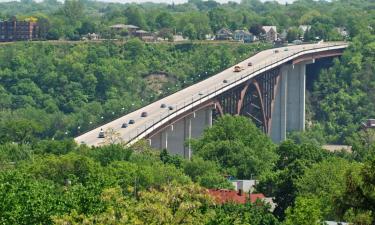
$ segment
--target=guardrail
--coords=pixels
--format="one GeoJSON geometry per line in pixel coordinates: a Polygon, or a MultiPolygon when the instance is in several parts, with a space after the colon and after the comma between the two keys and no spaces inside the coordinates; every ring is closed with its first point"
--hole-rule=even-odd
{"type": "Polygon", "coordinates": [[[327,51],[337,49],[341,49],[347,46],[347,44],[343,44],[335,44],[328,46],[313,46],[313,48],[304,48],[301,50],[296,51],[292,51],[286,56],[277,58],[273,60],[265,61],[264,65],[261,64],[253,67],[251,71],[245,75],[241,72],[228,79],[226,83],[221,82],[213,87],[184,99],[181,103],[173,105],[174,109],[172,110],[167,109],[168,111],[159,114],[158,119],[155,119],[147,123],[140,127],[137,127],[137,131],[128,135],[125,140],[127,146],[131,145],[140,139],[144,138],[147,135],[157,129],[163,124],[167,122],[180,114],[184,113],[189,110],[202,103],[228,90],[235,86],[248,80],[266,71],[276,67],[297,57],[300,55],[312,53],[321,52],[319,50],[323,49],[327,51]]]}

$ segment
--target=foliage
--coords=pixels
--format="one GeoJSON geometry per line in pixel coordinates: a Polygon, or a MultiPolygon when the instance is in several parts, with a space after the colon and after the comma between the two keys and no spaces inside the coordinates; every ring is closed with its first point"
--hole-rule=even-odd
{"type": "Polygon", "coordinates": [[[124,44],[109,43],[84,43],[69,45],[57,45],[49,43],[20,43],[3,46],[0,50],[0,109],[0,143],[10,142],[25,143],[35,142],[39,138],[62,139],[76,135],[137,108],[177,90],[207,77],[229,66],[241,58],[246,57],[256,51],[258,45],[239,45],[233,49],[231,45],[215,46],[202,44],[158,45],[147,45],[137,39],[133,39],[124,44]],[[153,81],[149,80],[148,75],[161,76],[167,73],[165,81],[161,78],[153,81]]]}
{"type": "Polygon", "coordinates": [[[304,172],[315,163],[319,162],[328,157],[328,153],[319,147],[311,144],[303,144],[299,145],[289,140],[287,140],[278,147],[276,151],[279,157],[272,171],[266,173],[261,176],[259,185],[256,186],[258,190],[270,196],[274,196],[274,200],[277,205],[274,212],[278,217],[283,218],[286,209],[293,204],[297,194],[296,180],[303,176],[304,172]]]}
{"type": "Polygon", "coordinates": [[[319,200],[312,198],[299,197],[296,199],[295,206],[293,207],[289,207],[286,211],[286,219],[284,223],[282,224],[289,225],[316,225],[321,224],[322,219],[323,219],[321,210],[321,206],[319,200]]]}
{"type": "Polygon", "coordinates": [[[249,179],[253,175],[259,175],[262,173],[271,169],[277,157],[274,151],[274,146],[270,139],[247,118],[238,116],[233,117],[229,116],[223,116],[216,121],[212,128],[205,130],[201,138],[192,141],[192,148],[194,153],[206,160],[216,161],[222,168],[226,170],[229,174],[239,178],[249,179]]]}
{"type": "Polygon", "coordinates": [[[207,224],[212,225],[238,224],[242,224],[263,225],[265,224],[270,225],[275,225],[280,224],[276,218],[267,210],[269,210],[267,206],[263,206],[262,204],[258,205],[247,203],[245,205],[228,203],[222,205],[215,208],[215,217],[207,224]]]}
{"type": "Polygon", "coordinates": [[[343,159],[337,158],[330,158],[320,162],[313,165],[309,168],[305,170],[304,175],[296,180],[295,182],[298,192],[298,196],[314,196],[314,199],[320,202],[319,205],[321,214],[325,219],[330,220],[337,220],[341,218],[337,217],[335,208],[334,201],[337,197],[342,195],[345,189],[345,177],[346,173],[349,169],[357,167],[358,165],[349,162],[343,159]]]}
{"type": "Polygon", "coordinates": [[[347,220],[356,224],[373,224],[375,221],[374,212],[375,208],[374,201],[374,182],[375,176],[374,172],[375,166],[375,159],[371,159],[373,160],[367,162],[360,168],[353,168],[346,172],[345,181],[344,191],[342,195],[338,197],[335,202],[339,215],[344,216],[347,220]]]}

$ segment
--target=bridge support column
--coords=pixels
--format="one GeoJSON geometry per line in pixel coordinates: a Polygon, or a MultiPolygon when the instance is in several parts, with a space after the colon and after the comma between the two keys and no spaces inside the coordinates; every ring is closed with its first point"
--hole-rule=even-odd
{"type": "Polygon", "coordinates": [[[287,105],[287,123],[286,132],[297,131],[303,131],[305,128],[305,97],[306,75],[306,64],[297,64],[289,70],[288,77],[288,82],[287,105]]]}
{"type": "Polygon", "coordinates": [[[283,66],[281,69],[281,73],[280,77],[279,86],[277,90],[276,91],[276,95],[274,104],[274,108],[272,114],[271,134],[271,138],[275,143],[279,143],[281,141],[286,139],[286,121],[287,111],[286,113],[287,107],[287,94],[288,78],[289,66],[283,66]]]}
{"type": "MultiPolygon", "coordinates": [[[[191,139],[192,124],[192,120],[191,116],[184,118],[184,125],[185,130],[184,139],[184,144],[185,144],[187,140],[191,139]]],[[[190,143],[186,143],[188,144],[184,145],[184,157],[188,159],[191,159],[192,154],[191,147],[190,143]]]]}
{"type": "Polygon", "coordinates": [[[186,158],[190,159],[192,155],[191,147],[189,144],[185,145],[186,141],[192,138],[197,138],[201,136],[205,128],[212,125],[212,108],[205,109],[199,110],[188,116],[175,122],[151,138],[151,146],[158,149],[167,149],[169,153],[173,154],[177,154],[185,157],[186,158]]]}
{"type": "Polygon", "coordinates": [[[285,140],[287,132],[296,131],[301,131],[305,129],[305,97],[306,75],[306,63],[300,63],[302,64],[290,65],[286,65],[282,66],[281,71],[280,83],[277,92],[274,105],[274,109],[272,113],[271,136],[272,140],[276,143],[279,143],[285,140]]]}

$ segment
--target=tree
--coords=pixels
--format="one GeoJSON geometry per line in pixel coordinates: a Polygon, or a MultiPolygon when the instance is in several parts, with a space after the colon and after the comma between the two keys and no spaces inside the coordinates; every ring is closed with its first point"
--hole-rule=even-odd
{"type": "Polygon", "coordinates": [[[22,144],[29,143],[33,141],[35,136],[39,133],[42,129],[40,125],[34,121],[30,121],[25,119],[20,119],[16,120],[6,121],[4,126],[2,128],[1,126],[0,142],[16,142],[22,144]]]}
{"type": "Polygon", "coordinates": [[[301,31],[297,28],[291,28],[288,30],[287,37],[288,42],[291,42],[300,38],[301,36],[301,31]]]}
{"type": "Polygon", "coordinates": [[[269,210],[268,205],[264,206],[263,204],[255,204],[247,203],[243,205],[234,203],[224,203],[226,204],[219,205],[215,207],[215,216],[209,221],[208,225],[216,225],[237,224],[241,224],[264,225],[277,225],[281,223],[275,218],[269,210]]]}
{"type": "Polygon", "coordinates": [[[166,12],[161,12],[156,18],[155,20],[157,28],[161,29],[162,28],[166,28],[173,29],[175,26],[175,20],[173,16],[170,13],[166,12]]]}
{"type": "Polygon", "coordinates": [[[312,165],[311,168],[306,169],[303,176],[299,177],[295,182],[298,192],[298,196],[305,197],[314,196],[315,200],[319,201],[320,208],[321,214],[326,220],[337,220],[341,219],[337,217],[334,202],[337,197],[342,195],[345,189],[345,176],[348,170],[352,168],[358,167],[358,165],[347,161],[343,159],[339,158],[331,158],[318,163],[312,165]]]}
{"type": "Polygon", "coordinates": [[[138,201],[134,201],[128,197],[123,196],[120,188],[115,188],[107,189],[103,192],[102,199],[107,206],[107,210],[101,213],[94,215],[81,215],[74,212],[64,216],[57,217],[53,220],[57,224],[79,224],[84,220],[86,224],[109,223],[117,225],[130,223],[135,224],[204,224],[213,216],[212,211],[209,207],[213,205],[212,201],[204,190],[194,185],[189,185],[181,186],[174,184],[170,184],[164,186],[159,189],[152,189],[149,191],[140,193],[138,201]]]}
{"type": "Polygon", "coordinates": [[[215,33],[219,30],[228,26],[228,17],[225,10],[222,8],[215,8],[211,10],[208,13],[210,21],[210,26],[213,32],[215,33]]]}
{"type": "Polygon", "coordinates": [[[65,19],[68,20],[69,25],[74,26],[76,26],[81,19],[83,18],[84,14],[83,15],[84,7],[84,6],[81,0],[65,0],[64,5],[62,9],[62,13],[65,19]]]}
{"type": "Polygon", "coordinates": [[[199,157],[195,157],[190,161],[184,162],[184,173],[191,177],[193,181],[198,183],[202,186],[208,188],[233,189],[233,185],[221,174],[220,175],[219,166],[215,163],[210,161],[206,161],[199,157]]]}
{"type": "Polygon", "coordinates": [[[234,117],[226,115],[218,120],[212,127],[204,132],[202,138],[192,141],[192,148],[194,153],[206,160],[210,160],[217,161],[221,167],[231,174],[239,178],[248,179],[253,175],[259,175],[265,171],[270,170],[277,157],[274,151],[274,146],[269,138],[264,134],[246,117],[234,116],[234,117]]]}
{"type": "Polygon", "coordinates": [[[303,176],[304,172],[315,163],[319,162],[328,157],[328,153],[319,147],[309,144],[298,145],[291,141],[287,140],[280,145],[276,150],[279,158],[275,165],[273,171],[263,174],[260,178],[260,182],[257,186],[257,190],[269,196],[274,196],[274,200],[277,205],[274,212],[280,219],[284,218],[286,209],[294,203],[297,193],[296,180],[303,176]]]}
{"type": "Polygon", "coordinates": [[[262,25],[258,24],[251,26],[249,30],[250,32],[256,36],[258,36],[265,33],[265,32],[262,27],[262,25]]]}
{"type": "Polygon", "coordinates": [[[129,24],[137,26],[143,29],[147,29],[147,26],[145,16],[143,12],[136,6],[129,6],[125,11],[125,15],[129,24]]]}
{"type": "Polygon", "coordinates": [[[289,207],[286,211],[286,219],[284,223],[286,225],[317,225],[321,224],[323,217],[322,218],[321,206],[319,200],[312,198],[298,197],[296,200],[295,206],[291,207],[289,207]]]}
{"type": "Polygon", "coordinates": [[[374,198],[373,189],[374,191],[375,184],[374,179],[375,181],[375,159],[371,159],[371,160],[367,162],[360,168],[352,168],[346,173],[345,182],[346,183],[344,192],[335,202],[338,210],[338,214],[343,217],[347,220],[356,224],[360,224],[369,225],[375,222],[374,210],[375,212],[374,198]]]}

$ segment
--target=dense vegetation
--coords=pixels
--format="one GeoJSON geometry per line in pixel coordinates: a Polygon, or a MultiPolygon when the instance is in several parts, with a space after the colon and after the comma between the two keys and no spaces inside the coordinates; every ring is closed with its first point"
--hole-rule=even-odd
{"type": "Polygon", "coordinates": [[[84,1],[67,1],[63,3],[49,0],[39,3],[28,1],[0,3],[0,18],[36,16],[43,23],[42,38],[75,40],[89,32],[97,32],[107,38],[114,37],[108,26],[117,23],[133,24],[152,31],[160,30],[167,36],[174,32],[181,33],[191,39],[203,39],[224,26],[233,29],[248,29],[256,33],[261,25],[277,25],[279,31],[287,28],[290,41],[299,35],[296,26],[304,24],[312,25],[311,31],[305,35],[307,41],[317,35],[326,40],[339,40],[335,27],[346,27],[350,35],[351,45],[341,58],[334,60],[332,67],[323,70],[310,86],[308,131],[301,133],[291,134],[292,139],[276,146],[246,118],[226,116],[220,119],[198,139],[190,141],[195,155],[190,161],[148,147],[146,143],[141,142],[129,149],[118,145],[96,148],[78,146],[69,138],[73,136],[211,75],[258,51],[271,46],[261,43],[248,45],[244,44],[225,43],[146,44],[136,39],[115,42],[108,40],[101,42],[32,42],[0,45],[0,224],[259,224],[312,225],[327,220],[347,221],[357,224],[370,225],[375,223],[374,185],[375,173],[375,131],[360,129],[362,120],[375,116],[375,5],[373,1],[359,0],[318,1],[300,0],[292,4],[281,5],[275,2],[262,3],[256,0],[244,0],[240,3],[219,4],[211,1],[190,0],[187,4],[176,5],[154,4],[121,4],[84,1]],[[207,194],[205,188],[231,188],[224,174],[246,179],[256,177],[260,181],[256,190],[273,197],[277,207],[273,213],[268,211],[268,206],[247,204],[243,205],[230,204],[218,205],[207,194]],[[320,145],[326,143],[346,143],[353,146],[353,152],[330,153],[322,149],[320,145]]]}
{"type": "Polygon", "coordinates": [[[10,142],[27,143],[32,142],[36,138],[49,138],[60,139],[76,135],[102,123],[126,113],[218,72],[266,47],[266,44],[243,45],[228,45],[182,44],[175,45],[161,44],[145,44],[136,38],[124,44],[109,43],[79,43],[75,44],[27,43],[1,46],[0,54],[0,143],[10,142]]]}

